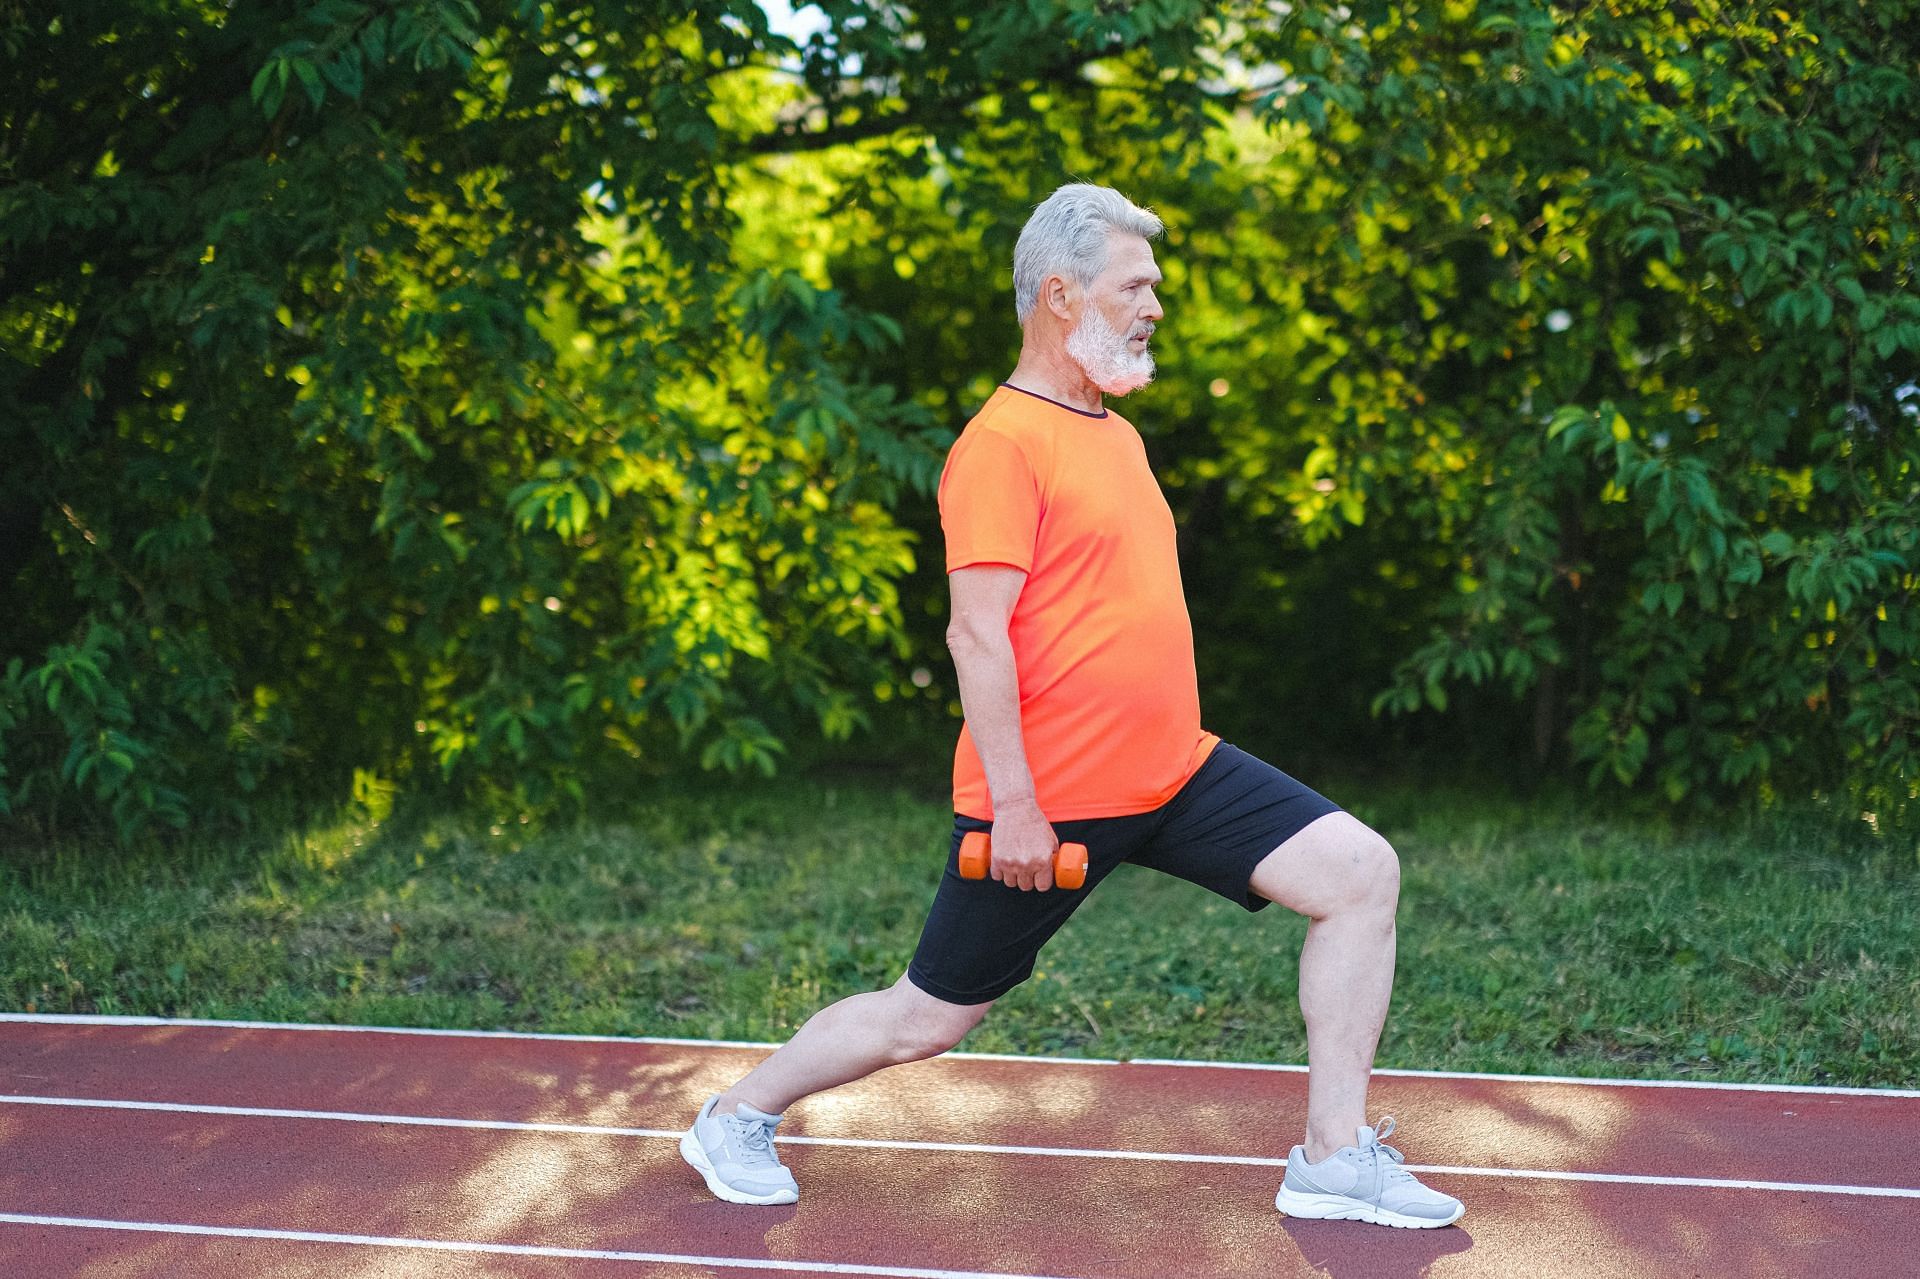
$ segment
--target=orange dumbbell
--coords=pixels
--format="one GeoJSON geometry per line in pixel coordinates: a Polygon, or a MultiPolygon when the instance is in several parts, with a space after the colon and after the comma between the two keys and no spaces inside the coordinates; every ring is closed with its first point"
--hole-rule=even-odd
{"type": "MultiPolygon", "coordinates": [[[[1054,855],[1053,878],[1056,885],[1066,889],[1078,889],[1085,884],[1088,865],[1088,851],[1085,845],[1078,843],[1062,843],[1054,855]]],[[[975,831],[964,835],[958,859],[959,874],[966,879],[985,879],[990,866],[990,835],[983,831],[975,831]]]]}

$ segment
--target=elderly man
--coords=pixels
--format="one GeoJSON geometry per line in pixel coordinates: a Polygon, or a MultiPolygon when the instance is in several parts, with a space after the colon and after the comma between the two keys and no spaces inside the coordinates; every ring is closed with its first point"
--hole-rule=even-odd
{"type": "Polygon", "coordinates": [[[1291,1216],[1359,1220],[1400,1227],[1444,1227],[1462,1216],[1462,1204],[1419,1183],[1385,1142],[1393,1121],[1364,1122],[1370,1070],[1392,987],[1399,874],[1396,853],[1383,838],[1310,788],[1202,728],[1190,625],[1178,570],[1174,523],[1135,429],[1102,401],[1143,387],[1154,375],[1149,341],[1162,315],[1151,239],[1163,230],[1158,218],[1109,188],[1077,183],[1059,188],[1031,215],[1014,250],[1014,293],[1025,341],[1016,367],[967,425],[949,454],[938,491],[951,593],[949,640],[965,714],[954,761],[954,824],[945,871],[909,969],[890,989],[852,996],[815,1014],[788,1043],[700,1110],[680,1149],[719,1198],[745,1204],[793,1203],[799,1189],[771,1143],[784,1109],[804,1096],[954,1047],[1002,995],[1031,975],[1038,950],[1108,873],[1125,861],[1188,879],[1253,911],[1277,901],[1311,919],[1300,960],[1299,998],[1308,1034],[1309,1074],[1305,1142],[1292,1148],[1275,1205],[1291,1216]],[[1085,844],[1090,858],[1083,891],[1053,887],[1053,855],[1063,841],[1085,844]],[[956,863],[964,835],[991,831],[991,877],[962,879],[956,863]]]}

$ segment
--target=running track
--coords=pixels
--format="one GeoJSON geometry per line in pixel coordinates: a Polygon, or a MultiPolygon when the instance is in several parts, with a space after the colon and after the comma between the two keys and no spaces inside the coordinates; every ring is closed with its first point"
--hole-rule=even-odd
{"type": "Polygon", "coordinates": [[[1469,1205],[1459,1226],[1425,1232],[1283,1218],[1270,1202],[1304,1115],[1304,1076],[1295,1068],[954,1055],[893,1070],[795,1106],[780,1142],[804,1192],[797,1206],[746,1209],[714,1202],[674,1145],[697,1105],[766,1053],[767,1045],[0,1014],[0,1276],[505,1276],[646,1279],[757,1275],[1153,1279],[1157,1277],[1920,1274],[1920,1091],[1607,1082],[1395,1072],[1375,1076],[1373,1113],[1396,1113],[1410,1165],[1469,1205]]]}

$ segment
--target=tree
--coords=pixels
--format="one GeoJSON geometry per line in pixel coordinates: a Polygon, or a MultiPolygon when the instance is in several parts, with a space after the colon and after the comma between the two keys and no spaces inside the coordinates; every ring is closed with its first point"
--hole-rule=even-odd
{"type": "Polygon", "coordinates": [[[1013,355],[1004,266],[1030,207],[1062,180],[1107,180],[1163,212],[1172,298],[1164,377],[1133,405],[1179,516],[1213,705],[1377,750],[1474,733],[1527,760],[1670,798],[1841,793],[1887,822],[1916,817],[1920,307],[1913,288],[1920,97],[1912,4],[1759,10],[1627,2],[1547,9],[1510,0],[1300,6],[1067,0],[1011,6],[835,0],[803,43],[773,32],[750,0],[633,6],[366,0],[237,9],[147,2],[16,9],[4,41],[0,207],[0,572],[16,605],[0,623],[0,804],[27,828],[105,810],[123,834],[195,817],[241,820],[263,796],[438,783],[526,812],[682,759],[767,770],[796,734],[852,732],[907,659],[935,661],[942,582],[928,490],[947,440],[1013,355]],[[1367,707],[1411,722],[1358,726],[1367,707]]]}
{"type": "Polygon", "coordinates": [[[953,137],[980,98],[1143,42],[1191,42],[1173,7],[1152,25],[1071,5],[1029,17],[923,5],[919,42],[904,40],[887,8],[840,10],[834,39],[795,47],[747,0],[651,5],[477,5],[468,0],[232,7],[150,2],[14,8],[4,37],[5,123],[0,391],[6,580],[16,603],[0,626],[0,812],[45,831],[67,814],[107,814],[121,836],[194,818],[242,820],[262,795],[436,779],[524,810],[579,796],[594,764],[670,762],[687,750],[709,765],[766,767],[803,717],[831,735],[848,732],[902,625],[894,581],[913,561],[888,508],[906,488],[925,493],[949,433],[853,365],[895,338],[893,326],[789,269],[735,268],[729,166],[919,127],[953,137]],[[793,59],[817,101],[755,132],[715,108],[743,71],[793,59]]]}
{"type": "MultiPolygon", "coordinates": [[[[1787,10],[1617,3],[1566,8],[1458,0],[1441,7],[1375,3],[1301,12],[1283,33],[1250,29],[1246,46],[1293,70],[1273,92],[1267,118],[1316,174],[1283,203],[1289,229],[1322,266],[1302,296],[1322,359],[1287,411],[1317,420],[1322,442],[1300,470],[1246,486],[1252,502],[1287,502],[1309,537],[1335,535],[1367,514],[1426,528],[1453,575],[1428,642],[1407,655],[1376,709],[1446,708],[1448,687],[1497,681],[1532,701],[1537,754],[1554,759],[1563,741],[1595,781],[1652,782],[1666,797],[1838,793],[1890,820],[1915,816],[1920,744],[1920,303],[1912,272],[1920,237],[1920,81],[1914,5],[1819,4],[1787,10]]],[[[1259,456],[1267,441],[1251,432],[1225,441],[1229,467],[1259,456]]]]}

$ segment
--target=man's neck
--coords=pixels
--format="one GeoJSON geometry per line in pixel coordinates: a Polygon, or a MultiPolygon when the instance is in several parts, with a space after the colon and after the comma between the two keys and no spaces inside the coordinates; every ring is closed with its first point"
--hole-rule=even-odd
{"type": "Polygon", "coordinates": [[[1052,359],[1042,352],[1025,348],[1014,370],[1005,380],[1015,387],[1089,413],[1098,414],[1104,410],[1104,400],[1099,388],[1088,379],[1079,365],[1061,353],[1052,359]]]}

